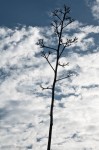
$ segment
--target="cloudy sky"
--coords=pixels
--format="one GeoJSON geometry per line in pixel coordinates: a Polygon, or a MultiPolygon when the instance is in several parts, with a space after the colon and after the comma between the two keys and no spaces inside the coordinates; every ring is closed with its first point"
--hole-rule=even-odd
{"type": "MultiPolygon", "coordinates": [[[[69,66],[65,67],[66,68],[59,67],[58,76],[66,75],[69,71],[75,75],[65,80],[61,80],[56,86],[55,97],[54,116],[54,120],[52,144],[52,149],[55,150],[98,150],[99,148],[99,0],[42,0],[42,2],[39,0],[0,0],[0,150],[29,150],[27,149],[36,150],[40,150],[38,149],[46,150],[47,145],[49,121],[49,115],[51,96],[51,90],[44,91],[43,92],[39,85],[50,86],[53,80],[53,71],[41,55],[42,49],[36,44],[39,38],[43,38],[47,44],[55,47],[55,38],[52,37],[53,31],[50,25],[51,21],[50,12],[56,8],[60,8],[65,4],[71,7],[71,16],[76,20],[64,30],[64,39],[77,36],[78,42],[66,49],[66,50],[60,61],[64,63],[69,62],[69,66]]],[[[55,66],[55,55],[51,54],[50,61],[53,67],[55,66]]]]}

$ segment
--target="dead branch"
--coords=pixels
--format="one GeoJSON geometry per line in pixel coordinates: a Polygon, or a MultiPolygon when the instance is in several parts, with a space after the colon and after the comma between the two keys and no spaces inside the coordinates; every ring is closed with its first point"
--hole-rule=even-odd
{"type": "Polygon", "coordinates": [[[69,65],[69,61],[68,63],[62,63],[62,65],[59,61],[58,65],[64,67],[69,65]]]}
{"type": "Polygon", "coordinates": [[[45,58],[48,63],[54,72],[55,72],[55,70],[51,64],[48,58],[50,54],[49,55],[45,55],[47,54],[43,51],[41,56],[45,58]]]}
{"type": "Polygon", "coordinates": [[[74,43],[77,42],[77,38],[76,37],[72,40],[73,39],[67,39],[67,40],[64,44],[61,39],[61,45],[64,45],[62,50],[61,51],[59,55],[59,59],[63,53],[65,49],[65,48],[70,46],[74,43]]]}
{"type": "Polygon", "coordinates": [[[52,88],[48,87],[44,87],[41,85],[39,86],[43,89],[41,90],[48,90],[48,89],[52,90],[52,88]]]}
{"type": "Polygon", "coordinates": [[[73,76],[69,74],[69,75],[66,76],[58,79],[57,78],[56,82],[70,77],[73,76]]]}
{"type": "Polygon", "coordinates": [[[51,49],[55,51],[56,51],[58,50],[52,47],[47,46],[44,44],[44,40],[43,39],[39,39],[37,43],[38,46],[39,44],[41,48],[46,48],[51,49]]]}

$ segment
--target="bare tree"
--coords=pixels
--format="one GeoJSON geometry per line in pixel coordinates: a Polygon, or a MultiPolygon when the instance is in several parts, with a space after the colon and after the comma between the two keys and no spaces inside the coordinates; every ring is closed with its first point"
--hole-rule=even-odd
{"type": "Polygon", "coordinates": [[[52,47],[49,46],[45,44],[43,39],[39,39],[38,43],[36,44],[40,45],[40,47],[45,49],[49,49],[49,51],[48,52],[42,51],[42,55],[46,60],[49,65],[52,69],[54,73],[53,83],[51,87],[43,87],[41,84],[41,87],[43,90],[48,89],[52,90],[52,94],[50,110],[50,121],[49,132],[48,141],[47,150],[50,150],[51,148],[52,131],[53,123],[53,111],[55,96],[55,89],[56,83],[60,81],[61,80],[68,78],[72,75],[69,73],[65,76],[60,77],[62,78],[58,78],[58,68],[59,66],[64,67],[68,65],[68,63],[60,63],[60,61],[59,61],[62,56],[62,55],[66,49],[66,48],[70,46],[77,41],[77,39],[76,37],[72,39],[66,39],[64,43],[63,40],[64,42],[63,37],[64,29],[74,21],[70,16],[70,7],[67,7],[65,4],[63,8],[64,9],[56,9],[53,13],[52,11],[53,20],[51,24],[51,25],[54,30],[54,36],[56,37],[57,41],[56,45],[52,47]],[[55,67],[53,67],[49,59],[49,57],[52,53],[56,54],[55,67]]]}

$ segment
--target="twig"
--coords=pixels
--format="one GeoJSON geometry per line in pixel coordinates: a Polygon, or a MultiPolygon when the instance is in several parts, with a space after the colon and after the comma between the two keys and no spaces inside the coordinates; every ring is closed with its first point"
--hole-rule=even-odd
{"type": "Polygon", "coordinates": [[[55,16],[61,21],[62,21],[58,14],[56,14],[58,13],[54,11],[53,14],[53,16],[55,16]]]}
{"type": "Polygon", "coordinates": [[[57,51],[57,49],[50,47],[49,47],[45,45],[43,45],[44,48],[53,49],[51,50],[57,51]]]}
{"type": "Polygon", "coordinates": [[[44,57],[47,61],[50,66],[55,73],[55,70],[51,64],[48,58],[44,52],[42,52],[42,57],[44,57]]]}
{"type": "Polygon", "coordinates": [[[60,78],[55,81],[58,81],[63,80],[63,79],[71,77],[73,75],[67,75],[66,77],[60,78]]]}
{"type": "Polygon", "coordinates": [[[72,43],[77,42],[77,38],[76,37],[72,40],[73,39],[67,39],[67,42],[63,43],[63,41],[61,45],[65,45],[64,46],[62,50],[59,55],[59,59],[67,46],[68,47],[72,45],[70,44],[74,44],[72,43]]]}
{"type": "Polygon", "coordinates": [[[59,61],[58,65],[64,67],[68,65],[69,65],[69,61],[68,63],[63,63],[62,65],[59,61]]]}
{"type": "Polygon", "coordinates": [[[41,90],[46,90],[51,89],[52,91],[52,88],[48,87],[44,87],[41,85],[39,86],[43,89],[41,90]]]}

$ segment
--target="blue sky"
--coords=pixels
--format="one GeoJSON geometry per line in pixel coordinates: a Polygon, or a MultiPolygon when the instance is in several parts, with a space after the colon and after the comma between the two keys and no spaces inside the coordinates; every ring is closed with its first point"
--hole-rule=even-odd
{"type": "Polygon", "coordinates": [[[91,12],[90,6],[91,8],[95,1],[96,0],[91,1],[85,0],[0,0],[0,26],[5,26],[10,27],[17,26],[17,24],[27,25],[36,26],[44,26],[49,25],[51,20],[50,19],[48,14],[53,10],[58,7],[60,7],[64,4],[66,4],[71,7],[71,13],[72,17],[76,20],[80,20],[78,21],[81,22],[89,24],[97,25],[98,22],[94,18],[91,12]]]}

